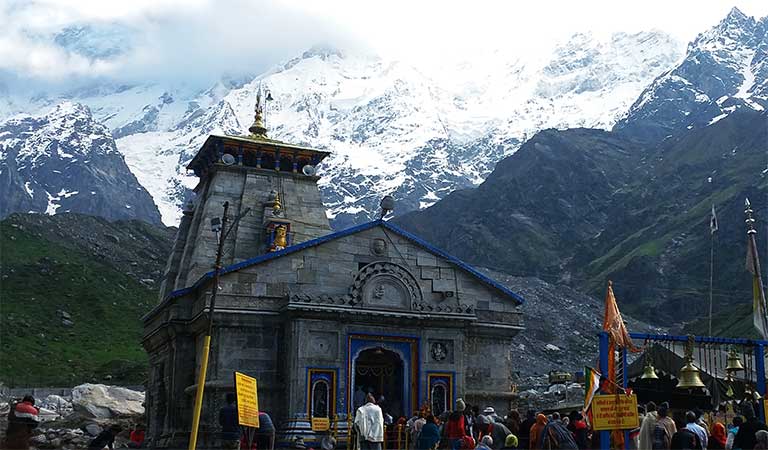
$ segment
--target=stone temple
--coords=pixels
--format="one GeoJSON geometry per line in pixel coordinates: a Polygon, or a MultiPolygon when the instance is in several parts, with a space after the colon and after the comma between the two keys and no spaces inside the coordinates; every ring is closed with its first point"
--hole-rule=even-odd
{"type": "Polygon", "coordinates": [[[411,415],[427,402],[435,413],[452,409],[455,399],[503,410],[510,406],[512,366],[510,356],[513,338],[522,328],[520,308],[523,298],[459,260],[385,220],[378,220],[335,232],[330,228],[313,168],[330,153],[267,138],[258,102],[256,118],[248,136],[210,136],[188,166],[199,178],[194,202],[187,203],[161,288],[161,302],[144,317],[143,345],[149,356],[150,369],[147,396],[148,437],[153,447],[187,448],[203,338],[207,330],[213,273],[219,236],[211,229],[211,219],[222,217],[224,202],[229,202],[229,223],[240,217],[223,241],[223,264],[214,314],[214,325],[198,444],[203,448],[217,445],[219,411],[225,393],[233,391],[235,370],[257,378],[260,409],[269,412],[278,428],[277,445],[285,445],[298,434],[311,446],[320,436],[311,430],[311,418],[327,418],[343,447],[348,421],[366,391],[385,397],[384,410],[394,417],[411,415]]]}

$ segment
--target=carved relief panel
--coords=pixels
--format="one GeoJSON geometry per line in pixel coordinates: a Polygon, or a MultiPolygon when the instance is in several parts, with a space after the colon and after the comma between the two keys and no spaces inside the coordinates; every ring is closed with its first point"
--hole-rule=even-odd
{"type": "Polygon", "coordinates": [[[403,309],[410,310],[422,302],[422,294],[419,286],[412,274],[406,269],[399,265],[387,262],[376,262],[363,267],[356,277],[350,291],[351,296],[365,307],[389,309],[403,309]]]}

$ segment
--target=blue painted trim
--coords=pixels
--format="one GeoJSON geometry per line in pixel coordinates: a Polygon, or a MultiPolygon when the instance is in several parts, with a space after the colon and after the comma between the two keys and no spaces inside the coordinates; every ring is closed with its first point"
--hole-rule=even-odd
{"type": "MultiPolygon", "coordinates": [[[[623,347],[622,352],[622,387],[626,389],[628,384],[628,378],[627,349],[623,347]]],[[[629,430],[624,430],[624,450],[630,450],[630,445],[629,430]]]]}
{"type": "Polygon", "coordinates": [[[759,402],[761,406],[759,409],[759,414],[761,421],[765,422],[766,419],[765,414],[765,410],[762,406],[765,401],[766,390],[765,351],[764,345],[760,344],[755,347],[755,351],[756,379],[756,388],[763,398],[759,402]]]}
{"type": "MultiPolygon", "coordinates": [[[[694,338],[695,342],[702,343],[717,343],[724,344],[747,345],[755,346],[759,345],[768,346],[768,341],[762,340],[757,340],[738,338],[727,338],[704,336],[695,336],[694,338]]],[[[631,338],[641,340],[669,341],[682,342],[687,342],[689,336],[679,335],[667,335],[638,333],[629,333],[631,338]]]]}
{"type": "MultiPolygon", "coordinates": [[[[602,382],[602,378],[605,377],[608,371],[609,355],[609,337],[606,331],[599,332],[599,368],[601,375],[601,384],[602,382]]],[[[600,450],[610,450],[610,431],[600,431],[600,450]]]]}
{"type": "MultiPolygon", "coordinates": [[[[305,366],[306,374],[306,379],[308,384],[307,388],[308,392],[311,392],[311,386],[312,382],[310,374],[311,370],[334,372],[336,381],[335,392],[335,403],[332,408],[332,412],[335,417],[342,413],[339,412],[339,407],[344,405],[340,401],[341,383],[339,367],[305,366]]],[[[304,411],[309,411],[309,396],[306,396],[305,400],[304,411]]],[[[328,409],[331,409],[330,405],[328,409]]],[[[308,421],[310,418],[308,415],[308,421]]]]}
{"type": "MultiPolygon", "coordinates": [[[[352,364],[354,359],[353,352],[354,341],[357,340],[357,344],[368,343],[374,343],[405,344],[413,347],[413,352],[408,351],[411,368],[416,370],[415,374],[411,373],[410,378],[415,377],[416,382],[411,384],[415,384],[416,389],[415,393],[416,405],[408,405],[408,408],[417,408],[413,411],[410,411],[411,415],[416,413],[420,405],[422,390],[421,375],[422,377],[421,356],[421,339],[416,336],[388,334],[357,333],[349,330],[345,336],[345,382],[346,386],[344,395],[347,406],[347,414],[354,414],[354,404],[353,406],[354,396],[352,378],[352,373],[353,369],[352,364]],[[404,341],[388,340],[385,338],[400,339],[404,341]]],[[[407,390],[410,391],[410,385],[407,390]]],[[[409,412],[407,408],[405,413],[409,412]]]]}
{"type": "MultiPolygon", "coordinates": [[[[221,271],[222,275],[255,265],[347,236],[379,226],[395,233],[423,247],[430,252],[445,259],[451,263],[468,272],[487,285],[512,298],[518,305],[522,305],[525,301],[522,296],[512,291],[500,283],[483,274],[470,265],[447,253],[435,247],[418,237],[388,222],[381,220],[377,220],[352,227],[295,245],[290,246],[282,250],[265,254],[225,267],[221,271]]],[[[206,273],[192,286],[169,293],[164,300],[168,300],[180,297],[203,286],[207,281],[213,278],[213,270],[206,273]]]]}
{"type": "Polygon", "coordinates": [[[628,373],[627,369],[628,365],[627,356],[627,349],[623,347],[622,352],[622,386],[623,388],[627,388],[628,382],[628,373]]]}
{"type": "Polygon", "coordinates": [[[386,337],[406,339],[412,339],[420,342],[420,337],[413,335],[396,334],[378,333],[360,332],[352,331],[348,331],[347,336],[361,336],[375,338],[386,337]]]}
{"type": "Polygon", "coordinates": [[[456,401],[458,398],[456,395],[456,384],[457,386],[456,371],[445,370],[443,371],[437,370],[426,371],[425,377],[426,375],[426,398],[422,400],[419,400],[419,406],[429,399],[428,398],[431,394],[429,383],[429,375],[450,374],[451,376],[452,396],[452,400],[453,401],[449,402],[448,409],[452,411],[455,406],[456,401]]]}

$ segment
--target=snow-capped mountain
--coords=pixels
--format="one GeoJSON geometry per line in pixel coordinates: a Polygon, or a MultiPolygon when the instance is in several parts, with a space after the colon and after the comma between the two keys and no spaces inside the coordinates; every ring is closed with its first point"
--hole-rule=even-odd
{"type": "Polygon", "coordinates": [[[616,130],[625,131],[646,139],[663,139],[679,130],[704,127],[722,119],[737,109],[745,107],[760,111],[768,107],[768,16],[758,20],[747,16],[734,7],[721,22],[706,32],[699,34],[695,40],[689,44],[685,58],[677,65],[657,78],[642,94],[632,106],[625,117],[616,126],[616,130]]]}
{"type": "Polygon", "coordinates": [[[499,159],[514,152],[525,139],[542,128],[611,127],[647,84],[679,59],[682,48],[663,32],[632,34],[616,34],[604,40],[582,33],[547,54],[526,60],[497,51],[427,71],[408,63],[318,47],[238,87],[220,83],[186,103],[185,111],[174,125],[157,126],[153,107],[128,125],[113,125],[119,146],[132,170],[153,195],[167,223],[175,221],[185,190],[196,182],[187,176],[183,167],[210,133],[243,134],[252,121],[257,87],[269,89],[275,99],[268,105],[267,125],[271,137],[330,150],[334,154],[323,163],[321,185],[325,201],[338,227],[375,215],[379,199],[388,192],[397,196],[399,212],[427,207],[454,190],[479,184],[499,159]]]}
{"type": "Polygon", "coordinates": [[[53,214],[72,211],[97,215],[111,219],[138,219],[157,224],[161,223],[161,217],[149,194],[138,182],[125,163],[123,156],[118,150],[108,128],[94,120],[88,108],[80,104],[65,102],[55,107],[43,116],[19,116],[0,123],[0,218],[17,211],[53,214]]]}
{"type": "MultiPolygon", "coordinates": [[[[185,195],[197,180],[186,173],[185,165],[210,133],[244,134],[252,121],[256,92],[259,86],[270,90],[274,99],[266,108],[269,137],[332,151],[321,167],[321,189],[331,217],[339,228],[375,215],[381,197],[392,192],[398,200],[398,213],[429,206],[452,191],[478,185],[500,159],[514,152],[522,143],[541,129],[580,127],[610,128],[652,80],[675,64],[683,54],[683,47],[661,31],[634,34],[619,33],[605,38],[581,33],[547,51],[525,58],[502,51],[488,51],[463,61],[447,61],[436,67],[419,67],[411,63],[323,47],[315,48],[256,77],[223,80],[203,92],[195,92],[182,86],[98,84],[56,96],[39,96],[29,102],[28,109],[38,111],[66,98],[89,105],[95,118],[109,127],[131,170],[152,195],[166,224],[176,223],[185,195]]],[[[6,101],[5,113],[16,112],[22,100],[6,101]]],[[[78,42],[91,42],[77,29],[78,42]]]]}

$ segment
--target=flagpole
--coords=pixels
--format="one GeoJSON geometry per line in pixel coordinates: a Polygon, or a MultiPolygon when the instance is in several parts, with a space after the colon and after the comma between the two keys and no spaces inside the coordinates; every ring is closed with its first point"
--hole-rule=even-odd
{"type": "Polygon", "coordinates": [[[712,204],[712,208],[710,222],[710,268],[709,291],[709,336],[713,335],[712,323],[713,315],[713,283],[714,261],[714,244],[715,234],[719,229],[714,204],[712,204]]]}
{"type": "MultiPolygon", "coordinates": [[[[745,214],[747,217],[745,221],[747,226],[748,244],[752,248],[751,255],[752,259],[751,263],[754,271],[753,275],[756,280],[758,292],[756,292],[758,302],[762,310],[760,310],[763,327],[763,331],[768,330],[768,317],[766,317],[766,302],[761,271],[758,254],[758,249],[756,241],[756,230],[754,226],[755,220],[752,215],[753,211],[747,198],[745,201],[745,214]]],[[[761,336],[765,339],[767,336],[761,336]]]]}
{"type": "Polygon", "coordinates": [[[710,267],[709,290],[709,335],[712,336],[713,334],[712,326],[713,312],[713,279],[714,257],[714,239],[715,233],[711,231],[710,248],[710,267]]]}

